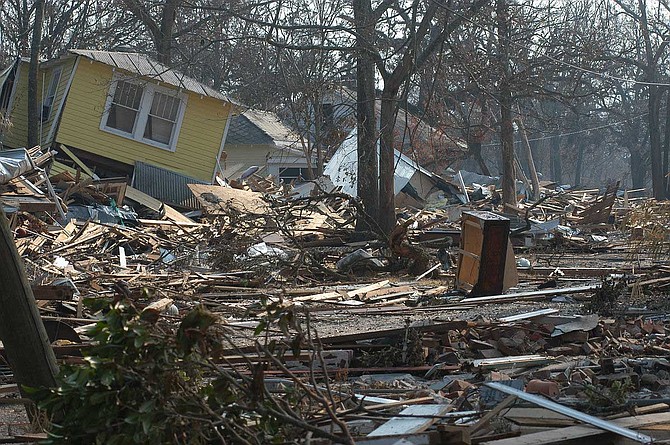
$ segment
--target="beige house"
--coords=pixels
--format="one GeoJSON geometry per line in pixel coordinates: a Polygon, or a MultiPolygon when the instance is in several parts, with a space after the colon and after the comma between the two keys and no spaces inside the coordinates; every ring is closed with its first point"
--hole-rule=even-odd
{"type": "Polygon", "coordinates": [[[240,115],[234,117],[231,121],[226,139],[224,150],[225,154],[221,159],[223,175],[226,179],[237,179],[247,169],[254,166],[259,167],[260,174],[267,175],[272,174],[275,178],[288,181],[306,177],[306,172],[309,167],[306,157],[302,148],[302,140],[300,136],[282,123],[276,115],[272,113],[253,109],[249,109],[240,115]]]}

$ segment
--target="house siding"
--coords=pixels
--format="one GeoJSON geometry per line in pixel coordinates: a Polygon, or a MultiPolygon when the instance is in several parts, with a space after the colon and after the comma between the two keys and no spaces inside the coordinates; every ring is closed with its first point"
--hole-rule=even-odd
{"type": "Polygon", "coordinates": [[[278,149],[273,145],[264,145],[258,144],[254,145],[248,144],[225,144],[224,151],[227,156],[225,162],[225,167],[223,163],[221,164],[224,169],[224,175],[229,179],[237,179],[243,171],[250,167],[255,165],[262,168],[266,165],[268,155],[278,149]]]}
{"type": "Polygon", "coordinates": [[[27,121],[28,87],[28,64],[20,63],[18,71],[18,77],[15,81],[15,91],[9,115],[11,124],[11,128],[4,132],[2,140],[4,146],[11,148],[25,147],[27,143],[27,121]]]}
{"type": "MultiPolygon", "coordinates": [[[[28,76],[29,64],[25,62],[20,62],[19,76],[15,91],[10,117],[12,123],[12,127],[3,138],[3,144],[9,147],[17,148],[26,146],[28,137],[28,76]]],[[[57,119],[58,108],[65,95],[68,82],[75,62],[75,58],[69,58],[60,63],[51,65],[38,71],[38,96],[39,100],[38,113],[41,113],[43,88],[48,90],[54,69],[61,66],[61,75],[57,87],[49,119],[41,124],[40,145],[47,146],[52,142],[49,137],[51,127],[57,119]]]]}
{"type": "MultiPolygon", "coordinates": [[[[219,100],[185,91],[181,91],[188,96],[185,112],[174,152],[149,145],[101,130],[100,126],[112,78],[114,73],[112,67],[83,58],[78,65],[63,112],[56,138],[57,142],[130,165],[134,165],[136,160],[155,165],[205,181],[211,181],[226,122],[232,106],[219,100]]],[[[169,85],[161,84],[165,88],[176,89],[169,85]]]]}
{"type": "Polygon", "coordinates": [[[61,73],[48,121],[43,122],[43,128],[42,132],[41,145],[45,146],[51,144],[52,140],[49,140],[50,133],[53,136],[51,129],[53,125],[57,125],[58,121],[58,115],[62,101],[65,99],[66,91],[76,60],[75,58],[69,58],[61,64],[49,67],[44,78],[44,83],[40,82],[40,88],[44,87],[48,90],[51,80],[53,71],[59,66],[61,67],[61,73]]]}

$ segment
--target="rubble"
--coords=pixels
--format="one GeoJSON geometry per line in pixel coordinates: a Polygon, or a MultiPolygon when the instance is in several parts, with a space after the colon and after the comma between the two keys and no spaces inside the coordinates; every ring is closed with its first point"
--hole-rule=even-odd
{"type": "MultiPolygon", "coordinates": [[[[250,376],[262,364],[265,387],[279,398],[289,385],[338,385],[332,390],[331,417],[320,407],[310,415],[310,425],[338,436],[345,428],[357,444],[447,443],[452,444],[558,443],[566,439],[599,438],[606,430],[644,444],[660,433],[654,427],[670,423],[670,316],[666,298],[670,284],[667,205],[617,192],[617,188],[561,191],[546,183],[541,201],[520,203],[517,208],[501,208],[496,190],[468,184],[460,174],[457,188],[468,195],[464,203],[401,209],[400,229],[390,241],[355,230],[355,219],[365,217],[357,200],[334,188],[296,194],[252,173],[236,186],[189,185],[203,211],[196,221],[126,185],[124,181],[97,181],[80,171],[45,175],[49,154],[36,149],[26,151],[33,168],[11,173],[0,187],[0,197],[45,322],[53,322],[50,339],[60,361],[76,364],[82,348],[92,342],[85,332],[97,317],[83,306],[84,299],[125,298],[172,327],[193,308],[203,306],[213,313],[232,338],[230,349],[222,351],[217,365],[250,376]],[[462,226],[477,215],[510,224],[496,242],[481,241],[475,253],[462,226]],[[313,342],[293,343],[287,327],[268,315],[290,312],[319,333],[313,342]],[[258,355],[258,334],[262,332],[291,354],[258,355]],[[496,267],[497,279],[483,292],[466,292],[492,280],[491,267],[496,267]],[[475,259],[477,273],[464,269],[464,258],[475,259]]],[[[0,381],[4,404],[17,393],[7,372],[0,381]]],[[[479,235],[486,238],[484,222],[479,235]]]]}

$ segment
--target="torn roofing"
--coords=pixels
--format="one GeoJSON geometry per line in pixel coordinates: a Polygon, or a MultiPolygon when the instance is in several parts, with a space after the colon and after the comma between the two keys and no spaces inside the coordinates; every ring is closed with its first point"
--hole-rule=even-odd
{"type": "Polygon", "coordinates": [[[242,114],[233,118],[229,129],[226,144],[274,144],[281,147],[287,147],[296,146],[300,140],[300,136],[284,125],[274,113],[253,109],[249,109],[242,114]]]}
{"type": "MultiPolygon", "coordinates": [[[[357,173],[358,169],[357,148],[357,130],[353,129],[349,134],[345,140],[340,146],[329,161],[324,167],[324,174],[330,177],[331,181],[336,185],[341,187],[344,192],[353,196],[357,196],[357,173]]],[[[415,173],[419,171],[433,180],[437,182],[438,178],[435,174],[429,171],[405,155],[394,149],[395,158],[394,181],[394,194],[396,195],[408,184],[415,173]]],[[[377,150],[379,154],[379,145],[377,142],[377,150]]]]}
{"type": "Polygon", "coordinates": [[[92,60],[142,76],[158,80],[161,82],[181,88],[191,92],[233,103],[236,103],[224,94],[176,70],[170,68],[152,59],[146,55],[137,53],[104,51],[74,49],[69,52],[92,60]]]}

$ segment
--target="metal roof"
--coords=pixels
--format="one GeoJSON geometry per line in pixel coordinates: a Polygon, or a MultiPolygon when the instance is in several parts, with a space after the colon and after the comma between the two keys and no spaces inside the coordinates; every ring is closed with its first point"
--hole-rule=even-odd
{"type": "MultiPolygon", "coordinates": [[[[357,129],[353,129],[324,167],[324,174],[329,176],[334,185],[341,186],[343,191],[352,196],[357,196],[357,184],[358,166],[357,149],[358,145],[357,136],[357,129]]],[[[397,195],[409,182],[412,178],[414,174],[418,171],[431,178],[435,178],[434,174],[427,170],[411,159],[397,150],[394,150],[395,159],[394,180],[394,194],[397,195]]],[[[379,142],[377,142],[377,151],[379,154],[379,142]]]]}
{"type": "Polygon", "coordinates": [[[180,72],[158,62],[143,54],[126,52],[97,51],[91,50],[74,49],[69,52],[107,65],[149,78],[199,94],[230,102],[234,102],[222,93],[180,72]]]}

